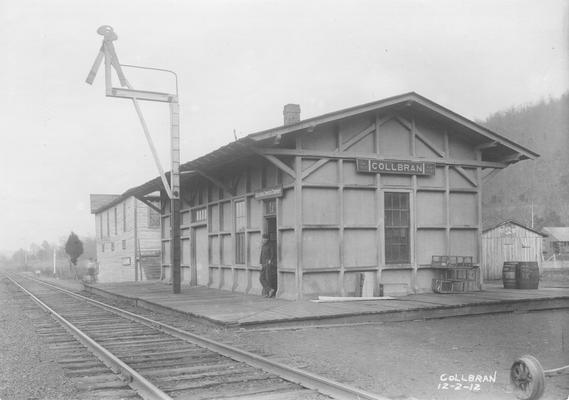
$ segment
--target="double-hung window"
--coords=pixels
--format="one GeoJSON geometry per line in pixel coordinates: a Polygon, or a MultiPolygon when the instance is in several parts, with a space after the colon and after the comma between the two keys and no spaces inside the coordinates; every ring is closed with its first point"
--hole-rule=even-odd
{"type": "Polygon", "coordinates": [[[410,263],[410,197],[408,192],[386,192],[384,198],[385,239],[385,260],[386,264],[406,264],[410,263]]]}
{"type": "Polygon", "coordinates": [[[245,253],[246,249],[245,242],[246,218],[246,204],[244,200],[234,202],[235,210],[235,264],[245,264],[245,253]]]}

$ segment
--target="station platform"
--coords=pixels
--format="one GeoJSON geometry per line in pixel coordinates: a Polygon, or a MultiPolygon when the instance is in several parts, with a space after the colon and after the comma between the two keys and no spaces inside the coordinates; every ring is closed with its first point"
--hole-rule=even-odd
{"type": "Polygon", "coordinates": [[[483,291],[448,294],[424,293],[386,299],[315,303],[307,300],[294,301],[278,299],[273,299],[204,287],[194,287],[182,286],[181,294],[173,294],[173,286],[161,281],[145,281],[137,282],[83,284],[86,291],[106,297],[128,302],[139,307],[156,311],[186,315],[189,319],[206,322],[225,327],[255,328],[266,327],[285,327],[375,322],[404,321],[509,312],[522,312],[569,308],[569,288],[552,288],[547,287],[534,290],[504,289],[500,283],[485,284],[483,291]]]}

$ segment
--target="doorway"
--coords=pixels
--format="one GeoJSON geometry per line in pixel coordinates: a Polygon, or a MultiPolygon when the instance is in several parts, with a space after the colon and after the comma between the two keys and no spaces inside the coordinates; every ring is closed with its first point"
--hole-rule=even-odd
{"type": "Polygon", "coordinates": [[[200,286],[207,286],[209,282],[208,238],[207,227],[205,226],[195,227],[192,231],[191,241],[192,255],[192,263],[194,267],[195,273],[192,270],[192,284],[196,284],[200,286]]]}
{"type": "Polygon", "coordinates": [[[277,266],[278,254],[277,231],[276,216],[265,216],[265,227],[264,231],[269,237],[269,242],[274,250],[274,265],[272,269],[274,271],[269,278],[272,279],[274,284],[275,292],[279,291],[278,290],[278,264],[277,266]]]}

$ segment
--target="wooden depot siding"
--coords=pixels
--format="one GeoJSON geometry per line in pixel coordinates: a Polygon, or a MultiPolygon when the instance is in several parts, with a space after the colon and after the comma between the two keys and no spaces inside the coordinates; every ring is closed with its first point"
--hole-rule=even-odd
{"type": "MultiPolygon", "coordinates": [[[[264,200],[255,200],[255,192],[282,187],[282,195],[276,198],[278,277],[278,296],[291,299],[321,295],[354,295],[363,273],[363,296],[377,295],[381,284],[403,293],[429,291],[436,272],[429,267],[432,255],[472,256],[476,264],[481,260],[481,166],[481,153],[458,132],[429,118],[402,111],[402,113],[378,113],[374,115],[360,115],[317,127],[310,132],[297,133],[280,147],[259,148],[259,155],[217,171],[205,171],[205,176],[194,178],[188,188],[182,183],[182,216],[207,206],[207,220],[196,223],[190,221],[182,224],[182,282],[248,293],[260,294],[258,258],[261,234],[266,228],[263,216],[264,200]],[[407,193],[409,197],[410,245],[409,261],[402,264],[386,264],[384,198],[386,192],[407,193]],[[437,163],[433,176],[374,174],[356,171],[356,158],[416,160],[432,160],[437,163]],[[245,201],[247,224],[245,230],[245,263],[235,264],[235,201],[245,201]]],[[[162,230],[163,267],[169,279],[169,229],[162,230]]],[[[169,225],[169,203],[164,201],[163,227],[169,225]]]]}
{"type": "Polygon", "coordinates": [[[483,245],[483,249],[481,265],[484,280],[493,280],[502,279],[502,270],[504,262],[509,261],[536,261],[540,267],[543,261],[543,235],[512,222],[508,221],[484,232],[482,236],[483,245]]]}

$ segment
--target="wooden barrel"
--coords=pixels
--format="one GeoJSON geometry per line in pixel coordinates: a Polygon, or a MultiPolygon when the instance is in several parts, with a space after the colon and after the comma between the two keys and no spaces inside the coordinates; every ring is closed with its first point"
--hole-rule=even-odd
{"type": "Polygon", "coordinates": [[[502,274],[503,278],[503,284],[505,289],[517,289],[518,262],[504,262],[502,274]]]}
{"type": "Polygon", "coordinates": [[[539,268],[537,262],[519,262],[518,272],[517,277],[517,283],[516,287],[519,289],[537,289],[539,284],[539,268]]]}

